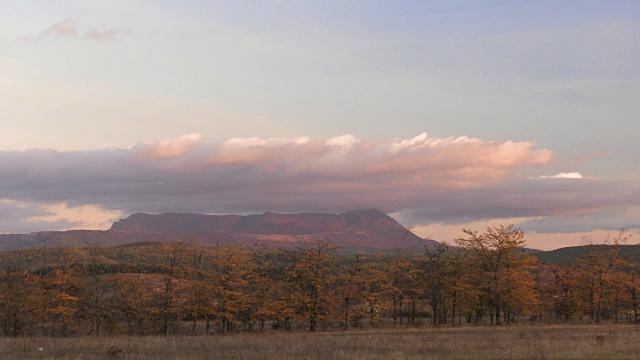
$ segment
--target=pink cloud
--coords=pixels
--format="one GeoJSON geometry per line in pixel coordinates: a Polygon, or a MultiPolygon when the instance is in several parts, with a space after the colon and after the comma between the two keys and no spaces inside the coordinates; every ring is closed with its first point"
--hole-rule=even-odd
{"type": "Polygon", "coordinates": [[[600,158],[611,154],[604,152],[592,152],[594,153],[589,153],[581,155],[569,161],[569,166],[572,167],[576,167],[578,163],[584,162],[591,161],[589,160],[600,158]]]}
{"type": "Polygon", "coordinates": [[[92,205],[124,213],[151,212],[255,213],[265,211],[288,212],[313,211],[339,212],[353,209],[378,208],[383,211],[401,213],[404,219],[413,224],[452,223],[516,217],[537,218],[567,216],[560,223],[541,221],[527,225],[539,232],[547,228],[571,230],[624,224],[626,228],[634,228],[638,216],[604,216],[636,204],[640,199],[640,190],[635,183],[609,182],[586,178],[575,181],[555,177],[540,179],[525,175],[537,168],[556,165],[553,151],[537,148],[533,142],[498,141],[464,137],[433,137],[425,133],[410,139],[362,140],[353,135],[325,140],[305,137],[289,139],[249,137],[231,139],[223,142],[207,141],[195,134],[160,141],[139,143],[129,148],[70,152],[42,151],[0,152],[0,198],[29,203],[52,204],[67,203],[69,207],[92,205]]]}
{"type": "Polygon", "coordinates": [[[98,30],[94,28],[90,28],[84,35],[84,39],[85,38],[92,40],[101,41],[107,41],[114,40],[116,36],[120,35],[123,32],[112,29],[110,29],[103,31],[98,30]]]}
{"type": "Polygon", "coordinates": [[[20,38],[25,42],[34,42],[53,37],[75,37],[95,41],[108,41],[113,40],[118,36],[124,34],[123,31],[114,29],[100,30],[94,28],[90,28],[84,31],[77,26],[77,20],[71,19],[65,19],[48,27],[35,36],[25,36],[20,38]]]}
{"type": "Polygon", "coordinates": [[[54,24],[49,27],[39,34],[40,37],[55,36],[53,35],[62,36],[75,36],[78,34],[78,30],[76,26],[76,21],[71,19],[67,19],[60,22],[54,24]]]}
{"type": "Polygon", "coordinates": [[[196,141],[190,136],[150,143],[138,144],[132,148],[134,157],[149,160],[157,160],[180,156],[184,159],[177,165],[192,169],[196,167],[204,169],[222,166],[249,166],[259,174],[275,172],[292,177],[333,177],[354,181],[375,182],[380,178],[393,178],[395,186],[419,186],[430,189],[451,189],[479,187],[498,182],[515,175],[516,169],[547,164],[553,159],[553,152],[545,149],[535,149],[531,142],[489,141],[464,137],[456,138],[442,138],[430,137],[426,133],[409,140],[396,139],[384,142],[364,142],[353,135],[334,137],[324,141],[307,138],[286,139],[253,137],[247,138],[234,138],[222,143],[209,143],[196,141]]]}
{"type": "Polygon", "coordinates": [[[361,141],[355,136],[351,134],[346,134],[348,135],[337,136],[329,139],[324,143],[328,146],[342,148],[346,149],[351,148],[361,141]]]}
{"type": "Polygon", "coordinates": [[[201,135],[197,133],[184,135],[176,139],[166,139],[156,143],[146,142],[134,145],[131,149],[134,154],[136,159],[147,161],[179,157],[191,151],[201,139],[201,135]]]}

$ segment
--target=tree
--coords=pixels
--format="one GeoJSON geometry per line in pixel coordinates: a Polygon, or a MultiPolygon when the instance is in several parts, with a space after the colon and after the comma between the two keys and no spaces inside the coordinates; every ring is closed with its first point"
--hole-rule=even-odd
{"type": "Polygon", "coordinates": [[[603,305],[607,292],[612,282],[612,278],[615,268],[623,266],[627,264],[620,254],[620,248],[630,237],[622,228],[616,237],[609,235],[603,241],[604,246],[595,244],[591,238],[587,237],[583,238],[584,253],[577,259],[577,266],[580,271],[583,289],[587,298],[588,308],[590,320],[599,323],[602,317],[603,305]]]}
{"type": "Polygon", "coordinates": [[[468,252],[462,248],[449,246],[445,243],[448,248],[447,255],[445,260],[447,271],[447,277],[446,296],[451,300],[451,324],[455,327],[455,317],[458,316],[458,322],[461,323],[461,315],[463,311],[471,312],[477,296],[477,292],[470,280],[469,271],[468,267],[469,263],[467,256],[468,252]]]}
{"type": "Polygon", "coordinates": [[[248,283],[247,278],[250,272],[249,266],[252,267],[251,256],[247,250],[235,246],[217,247],[213,254],[212,293],[214,298],[215,308],[214,313],[221,320],[223,332],[233,330],[242,320],[245,324],[251,320],[247,314],[247,310],[250,308],[249,299],[249,295],[247,289],[248,283]]]}
{"type": "Polygon", "coordinates": [[[162,281],[163,287],[161,292],[160,305],[160,316],[162,324],[162,334],[168,337],[171,328],[176,322],[179,317],[178,313],[179,309],[174,298],[175,291],[178,284],[176,280],[181,276],[181,269],[186,248],[190,245],[190,242],[182,242],[170,243],[167,256],[167,262],[164,273],[162,275],[162,281]]]}
{"type": "Polygon", "coordinates": [[[210,329],[210,319],[213,314],[214,303],[213,302],[213,286],[210,272],[204,269],[204,265],[209,260],[204,257],[205,253],[201,250],[194,253],[191,262],[191,266],[187,272],[186,278],[188,282],[184,302],[185,317],[192,322],[192,335],[196,336],[196,329],[198,321],[205,320],[205,331],[208,336],[210,329]]]}
{"type": "Polygon", "coordinates": [[[316,331],[318,322],[324,320],[332,318],[335,305],[335,288],[336,277],[334,271],[336,262],[335,253],[337,247],[323,240],[318,240],[299,249],[293,267],[289,272],[289,281],[293,288],[297,305],[298,313],[308,323],[310,331],[316,331]]]}
{"type": "Polygon", "coordinates": [[[403,245],[404,240],[409,231],[407,229],[398,247],[394,250],[394,254],[382,279],[382,289],[386,296],[391,297],[391,308],[394,326],[398,323],[402,325],[404,316],[403,309],[403,303],[413,285],[415,285],[416,273],[415,264],[410,260],[406,250],[403,245]]]}
{"type": "Polygon", "coordinates": [[[629,278],[625,285],[625,288],[629,296],[630,304],[633,310],[634,322],[640,322],[640,308],[638,292],[639,292],[639,287],[637,276],[635,271],[632,271],[628,274],[629,278]]]}
{"type": "Polygon", "coordinates": [[[448,247],[446,244],[439,244],[433,249],[425,248],[425,260],[422,261],[422,282],[425,289],[425,293],[431,306],[432,314],[432,324],[437,327],[444,319],[440,319],[440,314],[443,313],[444,302],[448,289],[447,282],[448,272],[446,258],[448,247]]]}
{"type": "MultiPolygon", "coordinates": [[[[280,322],[287,322],[286,318],[291,318],[293,314],[285,299],[285,275],[281,268],[276,265],[278,253],[270,250],[263,244],[256,244],[250,255],[252,264],[251,269],[247,276],[251,318],[256,319],[260,330],[263,331],[267,320],[272,320],[275,327],[279,326],[280,322]]],[[[250,332],[253,328],[249,327],[250,332]]]]}
{"type": "Polygon", "coordinates": [[[80,281],[75,271],[71,269],[64,268],[62,269],[55,269],[44,276],[40,277],[40,281],[42,290],[42,301],[37,302],[42,306],[40,309],[44,327],[43,332],[46,334],[54,335],[58,332],[63,336],[67,336],[75,332],[77,325],[77,319],[78,305],[84,286],[80,281]]]}
{"type": "Polygon", "coordinates": [[[342,325],[345,330],[347,330],[350,323],[356,324],[359,320],[361,316],[361,313],[354,316],[353,312],[355,305],[359,305],[361,301],[365,286],[365,279],[362,274],[363,270],[360,264],[359,256],[357,254],[355,258],[351,261],[340,271],[339,282],[340,295],[342,300],[341,304],[342,314],[342,325]]]}
{"type": "Polygon", "coordinates": [[[151,301],[149,292],[146,289],[143,279],[143,275],[123,274],[116,274],[112,280],[111,287],[114,293],[110,299],[111,307],[116,313],[119,319],[127,324],[127,334],[131,336],[142,331],[144,323],[150,319],[150,305],[151,301]]]}
{"type": "Polygon", "coordinates": [[[468,312],[472,310],[477,296],[475,287],[473,286],[471,273],[476,271],[474,267],[469,268],[468,251],[460,247],[451,246],[444,242],[433,247],[425,249],[425,257],[421,264],[421,273],[423,292],[431,307],[432,317],[432,324],[436,326],[446,322],[449,312],[452,326],[455,326],[455,319],[457,315],[461,323],[461,315],[463,310],[468,312]]]}
{"type": "Polygon", "coordinates": [[[543,305],[556,321],[569,320],[573,319],[575,315],[582,307],[580,300],[580,294],[578,284],[578,272],[575,268],[557,265],[539,266],[538,273],[539,291],[543,305]]]}
{"type": "Polygon", "coordinates": [[[514,310],[523,304],[533,304],[537,302],[533,289],[534,283],[529,268],[535,264],[535,258],[525,255],[524,250],[525,241],[523,231],[511,225],[506,227],[502,226],[492,228],[488,226],[485,233],[464,229],[462,230],[468,237],[456,239],[456,243],[470,252],[477,267],[478,275],[476,279],[484,296],[484,300],[490,311],[491,322],[500,325],[503,311],[506,322],[510,322],[514,310]]]}
{"type": "Polygon", "coordinates": [[[102,237],[98,239],[93,243],[86,239],[82,239],[87,251],[86,266],[87,275],[89,276],[86,287],[88,297],[85,302],[87,310],[86,312],[87,316],[92,322],[92,334],[99,337],[102,320],[106,317],[106,310],[103,305],[105,299],[111,291],[109,282],[105,281],[103,276],[103,269],[100,262],[102,253],[102,243],[106,234],[104,232],[102,237]]]}
{"type": "Polygon", "coordinates": [[[39,284],[39,276],[24,271],[8,269],[4,272],[0,278],[0,323],[3,333],[10,336],[14,336],[27,335],[34,331],[34,324],[37,320],[37,316],[36,311],[40,293],[39,284]]]}

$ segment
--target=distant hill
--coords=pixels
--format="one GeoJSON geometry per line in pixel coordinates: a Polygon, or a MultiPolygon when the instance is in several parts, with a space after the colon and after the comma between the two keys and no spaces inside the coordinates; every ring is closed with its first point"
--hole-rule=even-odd
{"type": "MultiPolygon", "coordinates": [[[[576,246],[574,247],[567,247],[550,251],[537,252],[530,254],[538,258],[539,263],[548,264],[566,265],[575,264],[577,259],[587,251],[588,247],[586,246],[576,246]]],[[[623,258],[636,266],[640,266],[640,245],[622,245],[620,248],[620,254],[623,258]]],[[[612,245],[591,245],[595,251],[605,251],[611,249],[612,245]]]]}
{"type": "Polygon", "coordinates": [[[421,248],[425,246],[435,246],[438,242],[431,240],[423,240],[408,230],[386,214],[378,210],[371,209],[367,210],[350,211],[339,214],[318,213],[278,214],[269,212],[258,215],[210,215],[183,213],[166,213],[157,215],[138,213],[115,222],[109,231],[78,230],[59,232],[44,232],[24,234],[0,235],[0,248],[5,250],[23,248],[61,245],[66,246],[73,245],[82,246],[86,242],[94,243],[98,241],[104,246],[116,246],[130,243],[149,242],[167,242],[190,240],[203,246],[238,242],[250,245],[257,243],[266,243],[274,247],[289,247],[306,242],[322,239],[343,247],[368,251],[393,249],[401,245],[410,248],[421,248]]]}

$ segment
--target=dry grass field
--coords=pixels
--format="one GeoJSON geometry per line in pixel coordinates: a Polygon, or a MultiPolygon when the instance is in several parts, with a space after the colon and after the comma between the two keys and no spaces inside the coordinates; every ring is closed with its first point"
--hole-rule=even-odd
{"type": "Polygon", "coordinates": [[[163,359],[430,359],[637,359],[640,355],[640,330],[637,326],[625,325],[573,325],[553,326],[549,325],[521,326],[505,327],[417,328],[338,331],[311,333],[299,332],[281,333],[221,335],[193,337],[127,337],[121,336],[97,338],[85,337],[77,338],[0,338],[0,359],[134,359],[138,360],[163,359]]]}

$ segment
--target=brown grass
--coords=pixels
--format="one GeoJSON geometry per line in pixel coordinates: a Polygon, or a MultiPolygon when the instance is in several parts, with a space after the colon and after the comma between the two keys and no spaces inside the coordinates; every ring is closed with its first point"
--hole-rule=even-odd
{"type": "Polygon", "coordinates": [[[637,359],[640,353],[640,330],[636,327],[627,325],[575,326],[568,325],[562,326],[530,326],[443,328],[407,328],[399,329],[338,331],[314,333],[294,332],[290,333],[244,334],[191,337],[181,336],[164,338],[156,337],[48,338],[0,338],[0,359],[129,359],[133,360],[162,359],[428,359],[637,359]]]}

